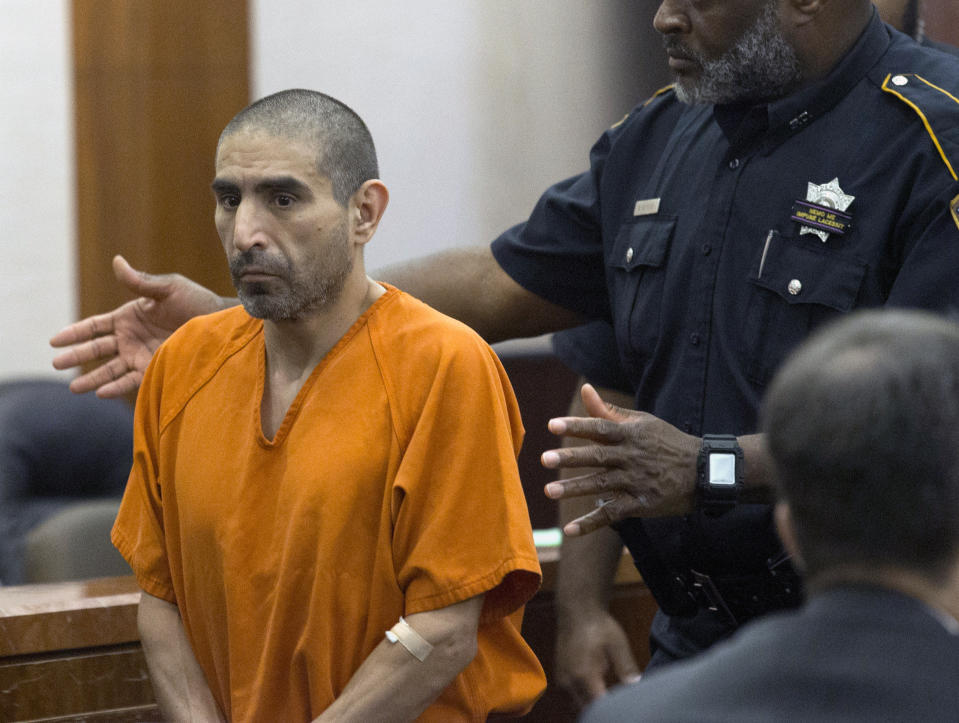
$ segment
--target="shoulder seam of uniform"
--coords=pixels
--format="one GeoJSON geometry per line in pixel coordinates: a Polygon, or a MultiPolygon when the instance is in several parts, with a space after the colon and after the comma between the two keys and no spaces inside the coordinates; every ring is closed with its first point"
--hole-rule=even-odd
{"type": "Polygon", "coordinates": [[[884,79],[881,86],[882,90],[898,98],[911,108],[917,113],[953,179],[959,181],[959,176],[949,159],[938,137],[932,127],[926,114],[911,100],[902,93],[889,85],[891,79],[895,76],[905,76],[913,78],[945,96],[959,105],[959,99],[944,89],[928,81],[920,75],[914,74],[894,74],[890,73],[884,79]]]}
{"type": "MultiPolygon", "coordinates": [[[[655,91],[649,98],[644,101],[640,107],[644,108],[659,96],[671,90],[675,87],[675,84],[671,84],[655,91]]],[[[627,113],[617,122],[612,125],[611,129],[619,128],[629,117],[631,113],[627,113]]]]}
{"type": "MultiPolygon", "coordinates": [[[[254,339],[262,331],[262,327],[244,333],[240,338],[231,340],[224,344],[218,353],[219,357],[203,377],[196,379],[175,400],[166,412],[159,419],[157,428],[158,434],[162,435],[166,429],[186,407],[199,390],[209,382],[219,371],[226,362],[254,339]]],[[[233,311],[238,307],[232,307],[220,313],[228,313],[233,311]]]]}
{"type": "Polygon", "coordinates": [[[661,95],[675,88],[675,84],[671,84],[661,88],[657,90],[643,103],[643,107],[647,106],[650,103],[655,99],[661,95]]]}
{"type": "MultiPolygon", "coordinates": [[[[393,377],[389,368],[383,358],[384,351],[380,345],[380,320],[375,312],[367,319],[367,330],[370,347],[387,399],[389,410],[390,426],[394,435],[404,449],[409,442],[410,432],[400,415],[402,410],[398,401],[393,377]]],[[[385,300],[389,305],[404,296],[415,301],[420,301],[415,298],[396,288],[396,293],[389,299],[385,300]]],[[[384,308],[388,304],[384,303],[380,308],[384,308]]]]}

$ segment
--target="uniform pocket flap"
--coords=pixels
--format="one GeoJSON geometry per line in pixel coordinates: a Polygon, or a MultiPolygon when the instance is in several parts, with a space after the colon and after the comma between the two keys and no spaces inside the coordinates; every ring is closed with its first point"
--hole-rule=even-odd
{"type": "Polygon", "coordinates": [[[868,265],[859,259],[824,248],[818,249],[802,245],[789,238],[778,236],[770,247],[762,264],[760,276],[752,278],[751,282],[775,293],[789,304],[817,304],[847,313],[854,307],[868,265]]]}
{"type": "Polygon", "coordinates": [[[640,217],[623,226],[618,233],[612,248],[612,255],[608,262],[610,266],[629,271],[638,267],[660,267],[665,262],[676,221],[676,217],[640,217]]]}

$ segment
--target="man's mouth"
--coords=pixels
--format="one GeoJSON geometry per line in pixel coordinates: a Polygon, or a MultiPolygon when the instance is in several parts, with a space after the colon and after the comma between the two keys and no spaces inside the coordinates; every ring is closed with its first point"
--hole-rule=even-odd
{"type": "Polygon", "coordinates": [[[677,39],[668,37],[664,38],[664,46],[666,51],[669,67],[673,70],[680,73],[692,70],[701,66],[698,58],[677,39]]]}
{"type": "Polygon", "coordinates": [[[244,267],[238,275],[240,279],[247,281],[254,281],[267,279],[276,275],[259,267],[244,267]]]}
{"type": "Polygon", "coordinates": [[[668,64],[671,69],[677,72],[687,72],[699,66],[698,63],[693,57],[671,51],[667,53],[668,59],[668,64]]]}

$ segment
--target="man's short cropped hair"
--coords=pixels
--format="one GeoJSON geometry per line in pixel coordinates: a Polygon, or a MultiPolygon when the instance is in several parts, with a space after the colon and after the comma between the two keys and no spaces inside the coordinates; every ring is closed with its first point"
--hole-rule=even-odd
{"type": "Polygon", "coordinates": [[[764,404],[762,423],[777,475],[780,494],[791,509],[798,544],[810,577],[840,566],[907,569],[940,580],[959,551],[959,326],[948,320],[922,311],[860,311],[812,336],[782,368],[771,385],[764,404]]]}
{"type": "Polygon", "coordinates": [[[221,134],[220,141],[238,131],[258,129],[279,137],[308,140],[316,146],[318,172],[331,181],[334,198],[343,206],[364,182],[379,176],[376,152],[372,137],[365,123],[353,110],[343,103],[320,92],[301,89],[291,89],[272,94],[253,103],[241,111],[230,121],[221,134]]]}

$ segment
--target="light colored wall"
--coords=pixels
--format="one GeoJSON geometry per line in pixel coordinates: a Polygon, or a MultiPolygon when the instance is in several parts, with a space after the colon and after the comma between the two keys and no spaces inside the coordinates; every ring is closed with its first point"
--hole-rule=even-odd
{"type": "MultiPolygon", "coordinates": [[[[663,75],[661,53],[649,27],[655,0],[607,0],[598,4],[573,0],[353,0],[250,0],[253,96],[291,87],[322,89],[350,104],[368,121],[378,145],[382,176],[393,193],[389,211],[368,253],[369,269],[457,244],[486,243],[506,227],[524,219],[545,186],[586,167],[588,149],[597,136],[657,84],[663,75]]],[[[69,11],[68,0],[0,0],[0,86],[5,100],[0,105],[0,305],[0,377],[53,373],[48,337],[75,318],[74,163],[69,11]]]]}
{"type": "Polygon", "coordinates": [[[400,3],[377,0],[252,0],[253,95],[259,97],[285,88],[304,87],[324,91],[350,105],[366,120],[377,144],[383,180],[391,190],[390,206],[376,238],[366,251],[368,269],[455,245],[486,243],[507,227],[524,219],[545,186],[586,168],[588,150],[599,134],[640,100],[638,89],[645,84],[631,49],[650,24],[651,12],[636,12],[636,23],[623,21],[632,14],[625,3],[564,0],[410,0],[400,3]]]}
{"type": "Polygon", "coordinates": [[[73,121],[70,46],[67,0],[0,0],[0,125],[0,317],[0,379],[33,374],[53,374],[48,338],[74,318],[75,298],[73,121]]]}

